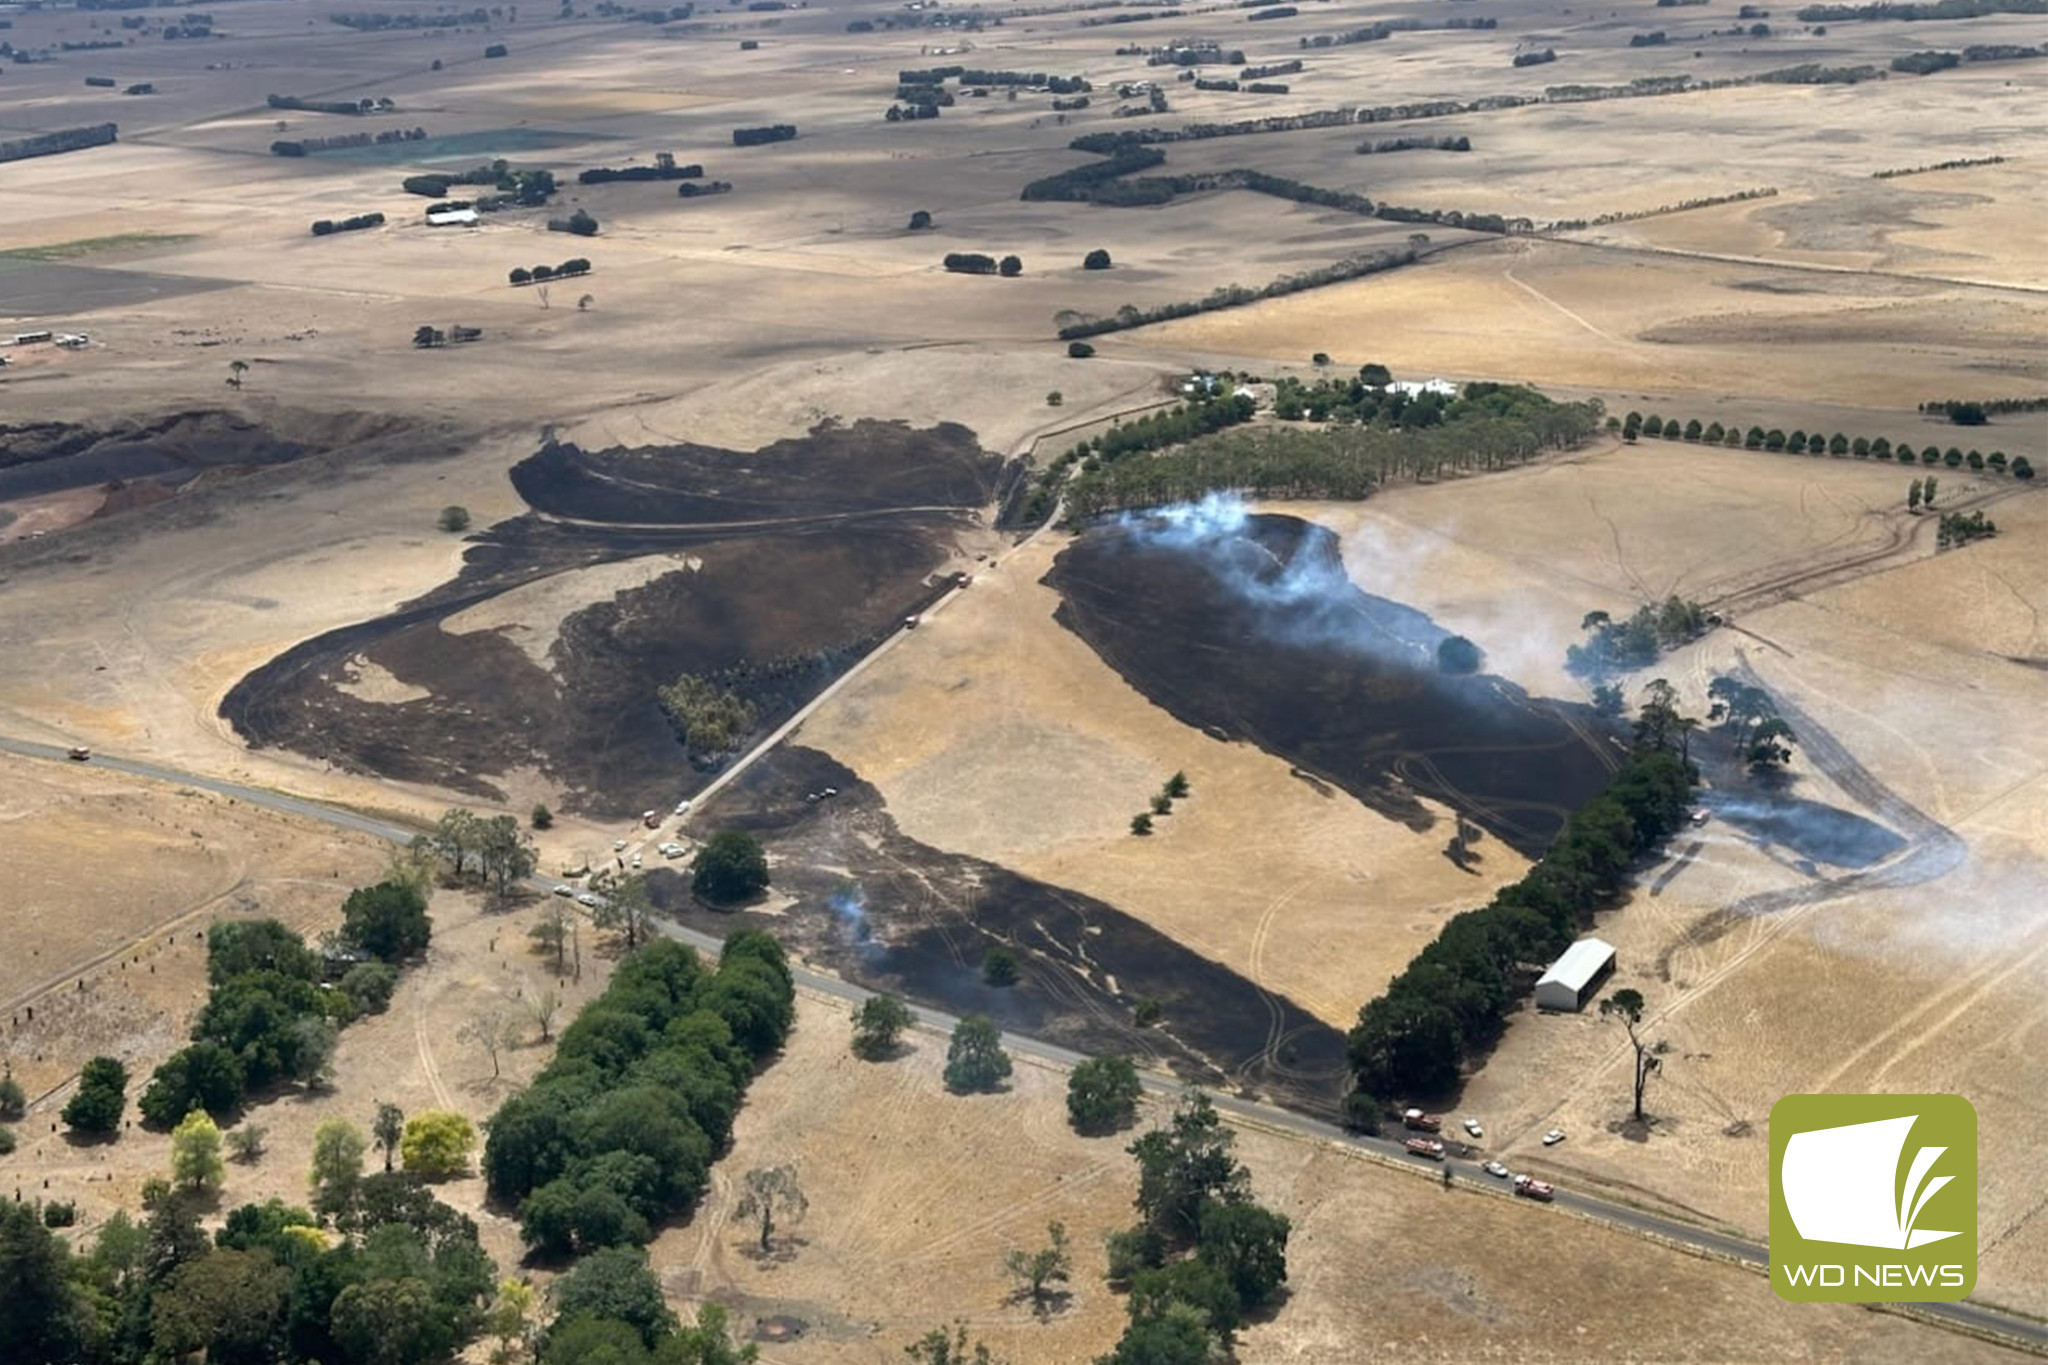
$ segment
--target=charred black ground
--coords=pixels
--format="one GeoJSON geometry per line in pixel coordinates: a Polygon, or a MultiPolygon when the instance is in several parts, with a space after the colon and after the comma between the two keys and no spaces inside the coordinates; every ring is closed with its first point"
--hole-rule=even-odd
{"type": "Polygon", "coordinates": [[[704,447],[683,447],[671,464],[661,450],[584,454],[552,443],[518,467],[514,478],[538,503],[579,517],[572,522],[532,514],[498,524],[474,539],[459,577],[392,613],[305,641],[242,680],[223,701],[222,713],[251,744],[288,746],[354,768],[503,800],[490,775],[533,766],[564,787],[568,806],[610,819],[673,800],[701,785],[656,701],[656,690],[683,672],[724,675],[759,707],[765,727],[789,713],[939,591],[930,581],[961,518],[982,506],[1001,477],[1001,459],[980,454],[966,428],[913,429],[898,423],[863,422],[851,427],[823,425],[804,441],[777,442],[771,459],[723,469],[704,447]],[[669,551],[702,560],[564,618],[546,668],[497,633],[443,630],[447,618],[516,587],[568,570],[669,551]],[[745,484],[765,467],[811,491],[775,507],[760,498],[745,502],[753,518],[730,518],[720,488],[745,484]],[[431,696],[397,703],[367,701],[343,691],[362,658],[431,696]],[[630,514],[630,524],[600,524],[608,513],[630,514]],[[571,471],[552,483],[543,470],[571,471]]]}
{"type": "Polygon", "coordinates": [[[1045,581],[1063,598],[1057,616],[1128,682],[1183,722],[1223,738],[1250,741],[1420,831],[1433,821],[1420,796],[1441,802],[1527,856],[1540,856],[1569,814],[1603,786],[1611,773],[1611,749],[1589,708],[1534,698],[1495,675],[1448,675],[1436,665],[1436,645],[1449,634],[1424,614],[1359,590],[1344,573],[1338,541],[1330,531],[1287,516],[1259,515],[1195,528],[1138,517],[1091,528],[1059,555],[1045,581]]]}
{"type": "Polygon", "coordinates": [[[973,431],[952,422],[917,430],[903,423],[864,419],[847,426],[827,421],[802,438],[774,442],[750,453],[693,444],[586,452],[575,445],[551,440],[512,470],[514,487],[535,510],[562,518],[626,524],[705,524],[870,512],[985,506],[997,500],[1005,462],[981,449],[973,431]]]}
{"type": "Polygon", "coordinates": [[[784,744],[719,795],[719,826],[753,832],[769,849],[777,893],[796,897],[794,906],[774,914],[710,911],[691,899],[684,875],[664,869],[648,877],[658,902],[685,924],[720,934],[741,926],[767,928],[801,957],[872,989],[892,991],[955,1013],[984,1012],[1003,1026],[1083,1052],[1133,1055],[1209,1085],[1230,1084],[1317,1114],[1335,1111],[1347,1075],[1343,1035],[1297,1007],[1101,901],[1009,872],[997,865],[931,848],[900,833],[876,790],[820,751],[784,744]],[[987,985],[980,970],[984,952],[1000,944],[1018,956],[1022,979],[1008,988],[987,985]],[[1133,1006],[1146,996],[1162,1003],[1163,1023],[1144,1030],[1131,1023],[1133,1006]],[[838,794],[815,802],[805,798],[829,787],[838,794]]]}

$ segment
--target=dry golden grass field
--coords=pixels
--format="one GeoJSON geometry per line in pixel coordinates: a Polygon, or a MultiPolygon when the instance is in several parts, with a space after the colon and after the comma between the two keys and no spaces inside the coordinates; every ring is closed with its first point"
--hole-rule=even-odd
{"type": "MultiPolygon", "coordinates": [[[[694,444],[741,452],[861,420],[964,424],[988,453],[1045,460],[1111,420],[1167,401],[1190,366],[1304,376],[1382,361],[1404,378],[1493,379],[1639,411],[2048,457],[2043,412],[1956,429],[1919,403],[2048,395],[2048,61],[1998,61],[1837,85],[1770,84],[1167,143],[1161,176],[1250,169],[1391,204],[1567,225],[1501,237],[1227,189],[1137,209],[1018,198],[1026,182],[1092,163],[1074,136],[1685,75],[1709,81],[2042,38],[2039,16],[1804,25],[1785,7],[1757,35],[1726,6],[1319,2],[1270,22],[1226,6],[1121,24],[1117,5],[1020,7],[954,27],[885,0],[769,11],[714,4],[666,25],[537,4],[459,28],[356,32],[308,0],[217,7],[214,38],[165,42],[164,14],[4,6],[14,47],[55,57],[0,67],[0,139],[118,120],[115,145],[0,164],[0,339],[45,328],[90,340],[0,349],[0,738],[96,749],[419,824],[469,795],[308,746],[251,748],[221,713],[231,688],[295,647],[441,592],[515,534],[574,537],[577,518],[538,511],[508,477],[550,434],[589,450],[694,444]],[[1423,258],[1388,272],[1095,338],[1095,359],[1070,359],[1057,328],[1415,245],[1423,258]],[[554,201],[437,229],[401,179],[500,159],[557,174],[554,201]],[[936,121],[885,122],[900,70],[948,64],[1087,77],[1091,105],[1062,112],[1043,89],[961,98],[936,121]],[[1197,90],[1145,51],[1184,38],[1304,66],[1282,94],[1197,90]],[[84,432],[129,452],[248,450],[177,483],[148,461],[64,476],[44,454],[84,432]],[[667,182],[577,183],[583,168],[650,165],[665,152],[733,190],[685,200],[667,182]],[[271,141],[417,128],[428,139],[277,157],[271,141]],[[1388,19],[1440,26],[1451,7],[1498,29],[1418,28],[1336,47],[1310,41],[1388,19]],[[592,271],[544,290],[509,285],[508,271],[580,255],[592,271]],[[394,103],[362,117],[269,107],[270,94],[394,103]],[[1018,279],[946,273],[948,252],[1021,256],[1018,279]],[[1118,83],[1159,81],[1172,109],[1119,115],[1118,83]],[[1358,153],[1361,141],[1448,135],[1472,149],[1358,153]],[[482,327],[476,343],[415,350],[417,327],[482,327]],[[795,122],[796,140],[735,148],[733,128],[795,122]],[[373,212],[382,227],[314,237],[311,222],[373,212]],[[591,238],[548,230],[575,208],[600,220],[591,238]],[[448,504],[469,509],[469,533],[435,529],[448,504]]],[[[1956,1091],[1981,1114],[1981,1302],[2048,1318],[2048,1204],[2035,1155],[2048,1125],[2048,626],[2048,496],[2008,478],[1940,467],[1944,506],[1982,505],[2000,536],[1941,554],[1896,465],[1603,439],[1508,472],[1387,489],[1362,504],[1273,503],[1336,534],[1352,581],[1477,641],[1494,671],[1538,697],[1584,698],[1562,661],[1585,613],[1688,595],[1729,623],[1628,682],[1667,676],[1697,714],[1713,677],[1746,668],[1798,715],[1791,792],[1898,838],[1861,867],[1813,859],[1742,824],[1740,783],[1599,921],[1663,1051],[1648,1134],[1626,1130],[1629,1058],[1617,1025],[1521,1011],[1458,1099],[1515,1169],[1762,1240],[1770,1104],[1802,1091],[1956,1091]]],[[[977,581],[804,717],[794,735],[871,783],[904,836],[1099,900],[1340,1030],[1443,924],[1528,868],[1496,838],[1467,874],[1420,834],[1262,750],[1176,721],[1060,622],[1046,576],[1071,534],[996,532],[992,507],[952,509],[933,561],[977,581]],[[1129,816],[1176,769],[1195,787],[1152,839],[1130,837],[1129,816]]],[[[806,992],[789,1046],[757,1079],[705,1207],[651,1248],[671,1301],[804,1319],[805,1335],[762,1351],[781,1365],[901,1361],[905,1342],[957,1316],[1013,1363],[1088,1360],[1114,1343],[1125,1310],[1103,1284],[1101,1233],[1128,1220],[1135,1170],[1120,1141],[1072,1134],[1056,1068],[1022,1060],[1006,1094],[946,1096],[939,1035],[878,1066],[851,1058],[844,1004],[806,992]],[[793,1161],[813,1202],[792,1258],[751,1257],[732,1209],[744,1170],[793,1161]],[[1078,1246],[1072,1305],[1045,1323],[1011,1300],[1000,1258],[1057,1218],[1078,1246]]],[[[1295,1219],[1288,1300],[1237,1343],[1240,1361],[1975,1361],[2009,1353],[1894,1316],[1778,1301],[1761,1276],[1511,1200],[1439,1189],[1335,1146],[1253,1128],[1238,1137],[1260,1195],[1295,1219]]],[[[1,1052],[36,1100],[0,1188],[77,1200],[88,1233],[168,1162],[161,1133],[73,1147],[53,1127],[80,1063],[106,1050],[140,1076],[182,1042],[204,992],[203,926],[217,916],[273,915],[314,936],[387,856],[374,841],[176,785],[0,755],[1,1052]]],[[[484,1117],[547,1056],[531,1039],[493,1066],[456,1033],[555,981],[525,940],[533,913],[440,891],[434,947],[385,1012],[345,1030],[331,1088],[258,1107],[271,1154],[230,1171],[225,1202],[302,1194],[312,1127],[388,1100],[484,1117]]],[[[442,636],[498,644],[565,695],[564,635],[716,555],[666,544],[554,570],[448,615],[442,636]]],[[[553,803],[541,874],[606,858],[624,822],[580,814],[560,773],[487,750],[472,757],[512,814],[553,803]]],[[[446,699],[366,651],[348,662],[339,698],[388,713],[446,699]]],[[[443,1186],[509,1271],[518,1229],[471,1178],[443,1186]]],[[[563,1017],[602,988],[611,957],[590,931],[563,1017]]],[[[357,0],[347,10],[402,16],[416,0],[357,0]]]]}

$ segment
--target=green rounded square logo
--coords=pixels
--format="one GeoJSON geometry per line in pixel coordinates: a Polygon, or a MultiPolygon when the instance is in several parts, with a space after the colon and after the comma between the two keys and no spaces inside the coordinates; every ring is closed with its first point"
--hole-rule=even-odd
{"type": "Polygon", "coordinates": [[[1778,1101],[1769,1118],[1771,1170],[1770,1279],[1779,1297],[1796,1302],[1925,1302],[1962,1300],[1974,1286],[1977,1266],[1977,1117],[1971,1104],[1957,1095],[1790,1095],[1778,1101]]]}

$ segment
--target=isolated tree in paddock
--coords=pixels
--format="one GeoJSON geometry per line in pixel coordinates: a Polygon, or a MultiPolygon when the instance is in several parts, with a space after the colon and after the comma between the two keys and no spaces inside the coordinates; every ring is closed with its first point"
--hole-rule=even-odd
{"type": "Polygon", "coordinates": [[[565,973],[567,949],[573,934],[574,913],[563,898],[551,898],[541,908],[535,923],[529,931],[529,936],[544,952],[552,954],[557,976],[565,973]]]}
{"type": "Polygon", "coordinates": [[[229,362],[230,375],[228,381],[230,385],[239,389],[243,384],[243,376],[250,367],[247,362],[238,359],[229,362]]]}
{"type": "Polygon", "coordinates": [[[203,1110],[195,1109],[180,1122],[171,1134],[171,1154],[172,1178],[175,1185],[189,1192],[217,1190],[225,1179],[221,1130],[203,1110]]]}
{"type": "Polygon", "coordinates": [[[474,1013],[457,1029],[456,1041],[472,1044],[485,1053],[493,1068],[492,1080],[501,1078],[501,1055],[517,1045],[519,1029],[517,1021],[505,1009],[486,1005],[474,1013]]]}
{"type": "Polygon", "coordinates": [[[1751,736],[1747,752],[1747,761],[1753,770],[1764,771],[1779,767],[1789,762],[1792,756],[1789,745],[1796,742],[1796,736],[1787,722],[1775,715],[1760,722],[1751,736]]]}
{"type": "Polygon", "coordinates": [[[1022,1282],[1016,1295],[1029,1299],[1035,1311],[1044,1313],[1061,1293],[1055,1286],[1068,1282],[1071,1275],[1071,1257],[1065,1227],[1060,1221],[1048,1223],[1048,1245],[1035,1251],[1014,1248],[1005,1255],[1005,1267],[1011,1275],[1022,1282]]]}
{"type": "Polygon", "coordinates": [[[867,1060],[879,1060],[895,1049],[903,1033],[913,1022],[908,1006],[892,995],[880,994],[867,999],[856,1013],[852,1049],[855,1054],[867,1060]]]}
{"type": "Polygon", "coordinates": [[[769,1250],[771,1238],[776,1227],[800,1222],[808,1210],[808,1200],[800,1186],[794,1165],[784,1165],[770,1168],[756,1168],[748,1171],[742,1179],[743,1191],[735,1207],[735,1216],[758,1222],[758,1248],[763,1254],[769,1250]]]}
{"type": "Polygon", "coordinates": [[[1099,1133],[1111,1131],[1131,1121],[1135,1116],[1141,1085],[1135,1065],[1125,1057],[1102,1057],[1084,1061],[1075,1067],[1069,1078],[1067,1104],[1071,1125],[1081,1133],[1099,1133]]]}
{"type": "Polygon", "coordinates": [[[385,1173],[392,1173],[395,1156],[399,1150],[406,1128],[405,1114],[399,1105],[387,1102],[378,1102],[371,1131],[375,1146],[382,1152],[385,1173]]]}
{"type": "Polygon", "coordinates": [[[362,1163],[366,1145],[362,1132],[345,1119],[333,1118],[322,1122],[315,1130],[309,1178],[315,1210],[327,1214],[337,1213],[347,1206],[361,1180],[362,1163]]]}
{"type": "MultiPolygon", "coordinates": [[[[1083,261],[1083,269],[1092,271],[1105,270],[1112,268],[1112,261],[1110,253],[1106,249],[1098,248],[1087,253],[1083,261]]],[[[1323,363],[1327,363],[1326,357],[1323,363]]]]}
{"type": "Polygon", "coordinates": [[[905,1354],[914,1365],[1007,1365],[993,1355],[985,1343],[969,1340],[966,1323],[956,1322],[951,1336],[942,1328],[933,1328],[923,1337],[905,1347],[905,1354]]]}
{"type": "Polygon", "coordinates": [[[1645,1002],[1639,991],[1623,988],[1602,1000],[1599,1007],[1601,1017],[1619,1019],[1626,1031],[1634,1054],[1633,1093],[1633,1118],[1639,1122],[1644,1121],[1643,1098],[1649,1076],[1661,1069],[1661,1062],[1639,1035],[1638,1031],[1644,1015],[1645,1002]]]}
{"type": "Polygon", "coordinates": [[[591,891],[599,897],[599,904],[591,909],[591,921],[597,928],[621,932],[628,952],[637,949],[651,933],[654,908],[644,873],[600,870],[591,879],[591,891]]]}
{"type": "Polygon", "coordinates": [[[405,1171],[428,1180],[446,1179],[468,1173],[470,1155],[476,1144],[476,1132],[469,1120],[459,1113],[441,1110],[421,1112],[406,1122],[401,1142],[401,1155],[405,1171]]]}
{"type": "Polygon", "coordinates": [[[552,1041],[552,1023],[562,1005],[561,993],[553,987],[540,987],[524,998],[525,1012],[539,1030],[539,1041],[544,1044],[552,1041]]]}
{"type": "Polygon", "coordinates": [[[1020,256],[1012,255],[1006,255],[999,261],[998,272],[1004,278],[1013,278],[1020,275],[1023,267],[1020,256]]]}
{"type": "Polygon", "coordinates": [[[770,879],[764,851],[758,841],[743,831],[723,830],[714,835],[699,852],[693,862],[692,890],[698,895],[713,902],[732,902],[745,900],[766,889],[770,879]]]}
{"type": "Polygon", "coordinates": [[[1922,488],[1919,480],[1910,482],[1907,503],[1909,512],[1917,512],[1922,499],[1922,488]]]}
{"type": "Polygon", "coordinates": [[[913,212],[910,217],[907,230],[914,231],[929,230],[935,226],[932,214],[927,210],[920,209],[913,212]]]}
{"type": "Polygon", "coordinates": [[[946,1087],[956,1093],[992,1090],[1012,1072],[1011,1060],[1000,1044],[1000,1031],[990,1019],[982,1015],[971,1014],[962,1018],[952,1034],[944,1076],[946,1087]]]}
{"type": "Polygon", "coordinates": [[[999,946],[989,949],[984,956],[982,967],[983,978],[988,984],[1001,987],[1013,985],[1018,981],[1020,974],[1019,965],[1015,954],[1006,947],[999,946]]]}

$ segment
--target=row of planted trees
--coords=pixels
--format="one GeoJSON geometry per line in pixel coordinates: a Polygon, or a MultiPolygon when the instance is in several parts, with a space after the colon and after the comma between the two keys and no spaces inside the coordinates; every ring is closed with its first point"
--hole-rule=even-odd
{"type": "Polygon", "coordinates": [[[2026,456],[2010,460],[2002,450],[1985,454],[1952,446],[1944,449],[1931,443],[1917,449],[1909,439],[1894,444],[1888,439],[1795,429],[1789,433],[1779,428],[1766,429],[1756,424],[1744,430],[1739,424],[1672,419],[1630,412],[1617,428],[1624,442],[1646,437],[1755,450],[1914,463],[2010,474],[2021,479],[2033,478],[2033,469],[2026,456]]]}

